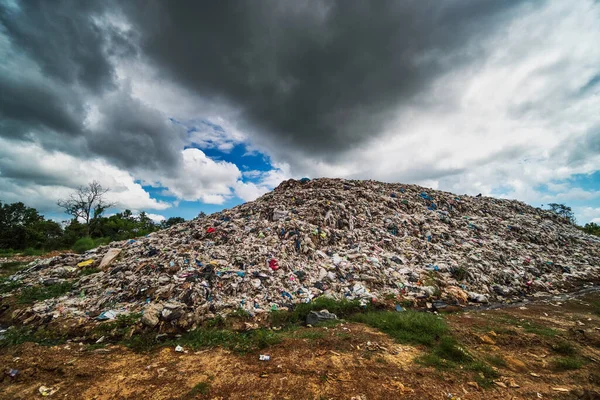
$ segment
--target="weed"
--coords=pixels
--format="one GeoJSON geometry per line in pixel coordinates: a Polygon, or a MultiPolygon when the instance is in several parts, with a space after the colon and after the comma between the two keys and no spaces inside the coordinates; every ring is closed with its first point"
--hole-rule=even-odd
{"type": "Polygon", "coordinates": [[[86,350],[88,351],[92,351],[98,349],[104,348],[106,345],[106,343],[94,343],[86,346],[86,350]]]}
{"type": "Polygon", "coordinates": [[[151,351],[158,347],[160,343],[158,342],[155,334],[150,332],[146,332],[134,335],[129,338],[122,340],[121,343],[132,350],[139,353],[146,353],[151,351]]]}
{"type": "Polygon", "coordinates": [[[592,300],[594,301],[590,301],[590,305],[592,308],[592,312],[595,314],[600,316],[600,300],[592,300]]]}
{"type": "Polygon", "coordinates": [[[475,361],[466,366],[466,369],[472,371],[476,372],[475,380],[481,387],[485,388],[489,388],[493,384],[493,380],[498,378],[500,375],[497,371],[485,363],[480,361],[475,361]]]}
{"type": "Polygon", "coordinates": [[[580,368],[585,364],[580,358],[574,357],[561,357],[559,358],[555,358],[552,363],[553,368],[557,371],[562,371],[575,370],[580,368]]]}
{"type": "Polygon", "coordinates": [[[445,370],[455,368],[456,364],[447,360],[442,358],[434,353],[427,353],[417,358],[416,361],[417,363],[422,365],[432,367],[441,370],[445,370]]]}
{"type": "Polygon", "coordinates": [[[120,337],[125,335],[130,330],[128,329],[137,324],[141,317],[141,313],[132,313],[130,314],[121,314],[116,317],[114,321],[110,321],[104,322],[97,326],[95,329],[96,332],[103,335],[111,333],[114,336],[120,337]]]}
{"type": "Polygon", "coordinates": [[[465,363],[473,360],[472,358],[464,348],[458,345],[457,341],[451,337],[447,336],[442,338],[435,348],[433,353],[440,357],[447,360],[458,363],[465,363]]]}
{"type": "Polygon", "coordinates": [[[16,281],[6,278],[0,278],[0,294],[12,292],[13,290],[17,289],[22,286],[22,282],[18,281],[16,281]]]}
{"type": "Polygon", "coordinates": [[[7,262],[0,265],[0,275],[8,276],[11,275],[24,268],[24,267],[28,264],[20,262],[15,261],[11,262],[7,262]]]}
{"type": "Polygon", "coordinates": [[[422,344],[430,346],[437,340],[448,332],[448,327],[446,323],[442,318],[430,313],[411,311],[399,312],[383,311],[381,312],[369,312],[351,317],[352,321],[363,323],[378,329],[389,335],[399,342],[403,343],[422,344]]]}
{"type": "Polygon", "coordinates": [[[304,330],[294,334],[294,336],[298,338],[303,339],[315,340],[324,338],[325,335],[323,331],[317,330],[304,330]]]}
{"type": "Polygon", "coordinates": [[[506,362],[503,357],[496,355],[489,355],[485,357],[485,360],[491,364],[497,367],[505,367],[507,366],[506,362]]]}
{"type": "Polygon", "coordinates": [[[22,289],[19,298],[19,302],[22,304],[30,304],[35,302],[57,297],[61,296],[71,291],[73,286],[72,282],[65,282],[44,286],[37,286],[29,287],[22,289]]]}
{"type": "Polygon", "coordinates": [[[292,311],[271,311],[270,318],[272,325],[277,326],[282,326],[303,323],[310,311],[318,311],[325,309],[341,318],[347,317],[354,314],[370,310],[369,306],[365,307],[360,305],[359,301],[355,300],[351,301],[345,300],[337,300],[327,297],[320,297],[309,303],[305,303],[297,304],[292,311]]]}
{"type": "Polygon", "coordinates": [[[465,268],[461,266],[452,270],[452,276],[458,281],[463,281],[467,278],[468,274],[468,272],[465,268]]]}
{"type": "Polygon", "coordinates": [[[251,314],[249,312],[242,308],[239,308],[229,314],[228,316],[231,317],[236,317],[240,319],[246,320],[251,318],[251,314]]]}
{"type": "Polygon", "coordinates": [[[528,333],[532,333],[540,336],[551,337],[555,337],[558,333],[555,329],[549,328],[543,325],[528,320],[515,318],[515,317],[504,314],[502,314],[496,317],[500,321],[507,324],[511,324],[517,326],[522,326],[524,331],[528,333]]]}
{"type": "Polygon", "coordinates": [[[282,335],[274,331],[263,329],[256,330],[248,332],[237,332],[228,330],[216,329],[197,329],[188,332],[171,344],[178,344],[189,347],[195,350],[200,348],[213,347],[221,347],[241,353],[244,353],[274,345],[280,343],[282,339],[282,335]]]}
{"type": "Polygon", "coordinates": [[[537,324],[529,322],[523,325],[525,332],[547,337],[552,337],[556,336],[558,332],[554,329],[550,328],[537,324]]]}
{"type": "Polygon", "coordinates": [[[12,327],[5,332],[0,340],[0,347],[7,347],[17,345],[28,342],[32,342],[47,346],[54,346],[65,342],[67,336],[57,332],[49,330],[45,328],[41,328],[35,331],[28,327],[12,327]]]}
{"type": "Polygon", "coordinates": [[[80,271],[80,275],[85,276],[93,274],[100,272],[100,270],[95,267],[88,267],[90,268],[85,268],[80,271]]]}
{"type": "Polygon", "coordinates": [[[210,387],[210,383],[206,381],[202,381],[194,386],[190,391],[188,394],[188,397],[194,397],[198,395],[205,395],[209,393],[210,387]]]}
{"type": "Polygon", "coordinates": [[[577,354],[577,348],[572,344],[563,340],[552,345],[552,350],[559,354],[567,356],[571,356],[577,354]]]}

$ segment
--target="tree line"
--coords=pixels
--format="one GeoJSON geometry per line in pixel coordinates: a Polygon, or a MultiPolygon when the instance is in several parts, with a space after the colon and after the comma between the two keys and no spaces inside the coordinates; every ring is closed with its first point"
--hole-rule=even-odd
{"type": "Polygon", "coordinates": [[[159,223],[152,221],[145,212],[141,212],[137,216],[128,210],[109,216],[104,216],[105,211],[115,205],[104,200],[108,190],[95,181],[86,186],[80,187],[69,198],[59,200],[58,204],[72,218],[63,225],[51,220],[47,219],[34,208],[26,206],[23,202],[9,203],[0,202],[0,253],[24,252],[28,254],[38,254],[46,251],[66,249],[71,249],[81,252],[112,241],[129,239],[146,235],[150,233],[186,221],[180,217],[172,217],[159,223]]]}

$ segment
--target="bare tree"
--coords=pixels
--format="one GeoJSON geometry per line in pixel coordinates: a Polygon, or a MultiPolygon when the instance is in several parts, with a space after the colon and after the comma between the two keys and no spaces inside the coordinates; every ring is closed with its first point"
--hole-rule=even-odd
{"type": "Polygon", "coordinates": [[[94,180],[86,186],[81,186],[72,194],[66,199],[62,199],[57,202],[58,206],[65,209],[65,213],[70,215],[79,220],[83,220],[86,225],[86,234],[89,234],[90,222],[97,218],[107,209],[115,205],[106,201],[105,196],[109,189],[103,188],[101,184],[94,180]]]}

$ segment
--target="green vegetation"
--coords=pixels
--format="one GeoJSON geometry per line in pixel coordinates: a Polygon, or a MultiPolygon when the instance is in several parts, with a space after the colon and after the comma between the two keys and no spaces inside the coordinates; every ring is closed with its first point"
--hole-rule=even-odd
{"type": "Polygon", "coordinates": [[[503,357],[496,355],[489,355],[485,357],[485,360],[489,363],[497,367],[505,367],[508,365],[507,364],[503,357]]]}
{"type": "Polygon", "coordinates": [[[318,311],[326,309],[330,312],[335,314],[340,318],[344,318],[354,314],[362,312],[372,308],[360,306],[359,301],[337,300],[327,297],[320,297],[309,303],[303,303],[296,305],[292,311],[274,311],[270,313],[271,322],[274,326],[289,325],[303,323],[310,311],[318,311]]]}
{"type": "Polygon", "coordinates": [[[90,237],[84,237],[82,238],[77,240],[72,247],[73,250],[78,253],[82,253],[95,247],[95,245],[94,240],[90,237]]]}
{"type": "Polygon", "coordinates": [[[228,330],[210,329],[198,329],[186,333],[180,338],[172,342],[173,345],[179,345],[196,350],[201,348],[214,347],[218,346],[240,353],[245,353],[256,350],[265,348],[282,342],[282,334],[278,332],[266,329],[260,329],[248,332],[237,332],[228,330]]]}
{"type": "Polygon", "coordinates": [[[600,236],[600,224],[599,224],[592,222],[593,223],[588,223],[584,225],[584,226],[579,229],[583,230],[586,233],[597,236],[600,236]]]}
{"type": "Polygon", "coordinates": [[[572,224],[575,224],[576,222],[575,216],[571,208],[563,204],[553,203],[548,203],[549,211],[563,218],[572,224]]]}
{"type": "Polygon", "coordinates": [[[44,328],[34,330],[28,327],[10,327],[3,335],[0,339],[0,348],[17,345],[28,342],[32,342],[47,346],[52,346],[64,343],[68,336],[58,333],[58,332],[44,328]]]}
{"type": "Polygon", "coordinates": [[[93,274],[100,272],[100,270],[95,267],[86,267],[80,271],[80,275],[85,276],[93,274]]]}
{"type": "Polygon", "coordinates": [[[401,343],[420,344],[431,346],[444,335],[448,334],[448,327],[445,321],[441,318],[434,314],[414,311],[397,312],[389,311],[384,311],[380,312],[369,312],[355,315],[350,318],[353,321],[363,323],[378,329],[386,333],[401,343]]]}
{"type": "Polygon", "coordinates": [[[128,333],[131,327],[137,324],[141,317],[141,313],[133,313],[129,314],[121,314],[116,317],[113,321],[109,321],[103,322],[96,327],[95,330],[98,333],[102,335],[110,334],[114,336],[121,337],[128,333]]]}
{"type": "MultiPolygon", "coordinates": [[[[507,324],[511,324],[517,326],[521,326],[525,332],[547,337],[554,337],[559,333],[555,329],[551,328],[545,326],[529,320],[521,319],[516,318],[505,314],[501,314],[494,317],[499,321],[507,324]]],[[[505,333],[500,329],[496,329],[496,333],[505,333]]]]}
{"type": "Polygon", "coordinates": [[[592,308],[592,312],[597,315],[600,315],[600,301],[598,300],[593,300],[595,301],[591,301],[590,304],[592,308]]]}
{"type": "Polygon", "coordinates": [[[576,355],[578,351],[574,345],[568,342],[564,341],[560,341],[552,345],[552,350],[557,353],[563,355],[567,356],[571,356],[576,355]]]}
{"type": "Polygon", "coordinates": [[[205,395],[209,393],[210,387],[210,383],[206,381],[202,381],[194,386],[188,394],[188,397],[194,397],[198,395],[205,395]]]}
{"type": "Polygon", "coordinates": [[[73,217],[65,228],[55,221],[48,220],[35,209],[27,206],[23,202],[11,203],[0,203],[0,257],[11,256],[18,254],[29,256],[38,256],[52,250],[65,249],[72,249],[77,252],[81,253],[96,247],[118,240],[123,240],[143,236],[160,229],[166,228],[185,221],[182,217],[172,217],[158,224],[154,223],[145,212],[135,215],[129,210],[106,217],[102,215],[106,208],[106,204],[102,203],[102,207],[89,209],[80,204],[64,204],[71,206],[66,212],[73,217]],[[85,208],[89,214],[86,219],[87,223],[82,223],[73,213],[81,212],[85,208]]]}
{"type": "Polygon", "coordinates": [[[552,363],[553,368],[557,371],[563,371],[576,370],[580,368],[584,365],[584,361],[577,357],[573,357],[569,356],[567,357],[562,357],[554,359],[552,363]]]}
{"type": "Polygon", "coordinates": [[[0,294],[7,293],[8,293],[22,286],[22,284],[20,281],[16,281],[10,280],[7,278],[0,278],[0,294]]]}
{"type": "Polygon", "coordinates": [[[0,264],[0,276],[6,276],[11,275],[22,269],[26,267],[27,263],[17,262],[5,262],[7,263],[0,264]]]}
{"type": "Polygon", "coordinates": [[[35,302],[57,297],[61,296],[71,291],[72,287],[72,282],[65,282],[46,286],[35,286],[31,287],[23,288],[19,296],[19,302],[22,304],[30,304],[35,302]]]}

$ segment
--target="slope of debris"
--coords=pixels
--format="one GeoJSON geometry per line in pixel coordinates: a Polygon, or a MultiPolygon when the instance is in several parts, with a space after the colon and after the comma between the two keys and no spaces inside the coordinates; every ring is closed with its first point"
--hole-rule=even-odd
{"type": "Polygon", "coordinates": [[[3,302],[28,287],[52,285],[66,281],[73,282],[72,290],[64,296],[41,301],[12,313],[12,321],[30,324],[46,323],[56,318],[110,319],[121,313],[143,312],[142,323],[152,327],[166,324],[188,329],[209,318],[242,308],[253,315],[308,301],[321,295],[371,302],[394,298],[396,302],[407,301],[441,308],[446,305],[511,301],[529,295],[567,290],[583,282],[594,282],[600,277],[600,242],[549,212],[531,207],[521,202],[484,197],[461,196],[411,185],[323,178],[314,180],[286,181],[273,191],[252,202],[174,226],[139,239],[113,243],[82,255],[66,254],[37,262],[11,277],[22,286],[3,296],[3,302]],[[80,272],[83,268],[98,272],[85,275],[80,272]]]}

